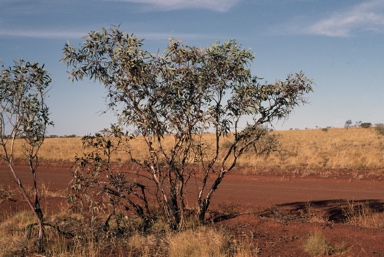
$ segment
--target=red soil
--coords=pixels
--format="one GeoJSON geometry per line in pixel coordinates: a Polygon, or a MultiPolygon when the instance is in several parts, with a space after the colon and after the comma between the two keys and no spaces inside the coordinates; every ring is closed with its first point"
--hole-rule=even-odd
{"type": "MultiPolygon", "coordinates": [[[[243,243],[252,242],[253,246],[252,250],[256,256],[309,256],[304,250],[303,246],[309,235],[317,231],[325,235],[330,244],[336,248],[343,249],[339,256],[384,256],[384,182],[380,180],[356,180],[349,176],[328,178],[307,177],[303,178],[285,177],[273,175],[262,175],[258,176],[229,174],[223,181],[213,199],[211,209],[211,218],[215,220],[218,228],[225,230],[229,230],[243,240],[243,243]],[[379,219],[374,223],[380,228],[366,228],[359,226],[346,224],[347,218],[343,210],[351,206],[351,202],[355,205],[363,202],[370,212],[378,213],[379,219]]],[[[68,167],[53,167],[43,166],[39,168],[38,179],[48,187],[50,191],[66,189],[71,179],[68,167]]],[[[19,210],[22,206],[18,200],[10,198],[0,204],[2,216],[19,210]]],[[[6,166],[0,166],[0,185],[8,185],[13,183],[6,166]]],[[[25,185],[32,182],[27,167],[18,167],[20,177],[25,185]]],[[[51,202],[47,206],[53,206],[52,202],[64,204],[64,199],[44,199],[51,202]]],[[[189,195],[193,195],[196,189],[192,188],[187,188],[189,195]]],[[[193,206],[193,201],[189,200],[188,205],[193,206]]]]}

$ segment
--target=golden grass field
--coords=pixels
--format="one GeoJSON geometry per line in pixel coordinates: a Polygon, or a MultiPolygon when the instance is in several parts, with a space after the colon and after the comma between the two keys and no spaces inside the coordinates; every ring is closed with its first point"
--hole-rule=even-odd
{"type": "MultiPolygon", "coordinates": [[[[258,156],[251,151],[244,154],[238,163],[240,167],[280,170],[291,169],[353,169],[357,170],[368,169],[384,169],[384,137],[380,137],[374,128],[332,128],[325,131],[320,129],[277,131],[270,132],[277,135],[280,143],[279,149],[268,157],[258,156]]],[[[47,162],[59,165],[63,163],[67,164],[73,162],[75,155],[81,155],[84,150],[81,145],[81,137],[73,138],[47,138],[42,147],[40,154],[43,164],[47,162]]],[[[145,158],[147,154],[143,139],[140,137],[131,141],[130,144],[135,153],[135,157],[140,158],[145,158]]],[[[128,156],[123,150],[115,154],[114,162],[129,162],[128,156]]],[[[209,142],[214,135],[207,134],[205,139],[209,142]]],[[[22,154],[18,152],[15,157],[21,158],[22,154]]],[[[222,142],[230,140],[224,138],[222,142]]]]}

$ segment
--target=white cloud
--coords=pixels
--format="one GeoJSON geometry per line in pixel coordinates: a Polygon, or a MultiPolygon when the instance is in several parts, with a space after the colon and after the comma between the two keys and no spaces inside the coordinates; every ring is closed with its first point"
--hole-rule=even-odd
{"type": "Polygon", "coordinates": [[[87,32],[78,32],[72,31],[74,32],[64,31],[59,31],[37,30],[16,30],[18,29],[10,30],[0,29],[0,37],[20,37],[39,38],[60,39],[67,39],[80,38],[87,34],[85,33],[87,32]]]}
{"type": "MultiPolygon", "coordinates": [[[[9,37],[32,38],[55,39],[62,39],[67,40],[78,39],[82,38],[88,34],[91,30],[84,29],[83,31],[77,30],[70,31],[66,31],[34,30],[18,30],[16,29],[12,30],[8,30],[0,29],[0,37],[9,37]]],[[[216,38],[218,36],[201,34],[191,33],[172,33],[150,32],[142,32],[136,34],[137,37],[142,38],[146,40],[165,41],[172,37],[173,38],[184,40],[196,40],[216,38]]]]}
{"type": "Polygon", "coordinates": [[[355,6],[350,9],[340,13],[337,13],[326,19],[317,22],[309,27],[309,31],[315,34],[330,36],[341,37],[346,37],[352,35],[354,31],[359,30],[369,30],[380,31],[384,29],[384,13],[382,12],[384,8],[384,1],[377,0],[375,1],[365,2],[361,4],[355,6]]]}
{"type": "Polygon", "coordinates": [[[106,0],[109,1],[114,1],[127,2],[141,4],[145,4],[148,8],[155,7],[164,10],[186,9],[191,8],[207,9],[220,12],[225,12],[229,10],[243,0],[106,0]]]}
{"type": "Polygon", "coordinates": [[[384,0],[371,0],[356,5],[344,10],[336,12],[323,19],[307,25],[300,25],[307,22],[301,20],[299,26],[297,20],[294,25],[290,25],[289,31],[299,33],[319,35],[334,37],[347,37],[352,36],[359,31],[374,31],[379,32],[384,31],[384,0]]]}

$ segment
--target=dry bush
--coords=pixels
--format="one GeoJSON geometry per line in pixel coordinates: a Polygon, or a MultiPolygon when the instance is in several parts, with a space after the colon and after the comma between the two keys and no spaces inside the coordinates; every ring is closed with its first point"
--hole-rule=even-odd
{"type": "Polygon", "coordinates": [[[384,227],[384,213],[376,212],[373,210],[368,202],[362,203],[356,203],[352,201],[348,201],[348,207],[343,209],[343,213],[346,218],[346,223],[353,225],[369,228],[380,228],[384,227]]]}
{"type": "Polygon", "coordinates": [[[347,250],[347,247],[344,245],[337,246],[333,246],[326,238],[324,234],[318,231],[315,231],[311,233],[307,239],[304,244],[304,251],[307,253],[311,256],[316,256],[331,255],[339,253],[341,253],[347,250]]]}
{"type": "Polygon", "coordinates": [[[317,231],[311,234],[310,234],[304,245],[304,249],[306,253],[310,254],[312,256],[325,255],[329,255],[333,254],[334,250],[332,246],[328,241],[323,234],[317,231]]]}
{"type": "Polygon", "coordinates": [[[209,228],[205,227],[201,227],[196,230],[189,230],[182,232],[176,233],[169,236],[169,257],[188,256],[193,257],[210,256],[214,257],[225,256],[226,248],[228,246],[228,242],[223,234],[216,230],[209,228]]]}

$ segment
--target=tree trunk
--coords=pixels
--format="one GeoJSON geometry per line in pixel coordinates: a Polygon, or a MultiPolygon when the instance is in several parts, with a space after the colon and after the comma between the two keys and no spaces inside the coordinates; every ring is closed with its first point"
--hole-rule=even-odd
{"type": "MultiPolygon", "coordinates": [[[[209,207],[210,203],[212,197],[214,192],[217,190],[218,186],[221,182],[226,173],[227,172],[222,170],[218,176],[213,183],[210,190],[209,191],[203,201],[200,201],[200,203],[198,207],[198,217],[200,222],[204,222],[205,220],[205,215],[209,207]]],[[[202,188],[201,191],[202,194],[202,190],[205,188],[202,188]]]]}
{"type": "Polygon", "coordinates": [[[39,200],[36,198],[35,204],[34,211],[37,217],[38,221],[38,235],[37,242],[38,240],[39,253],[43,253],[44,251],[44,246],[43,242],[44,238],[44,229],[43,218],[44,218],[42,210],[41,211],[39,200]]]}

